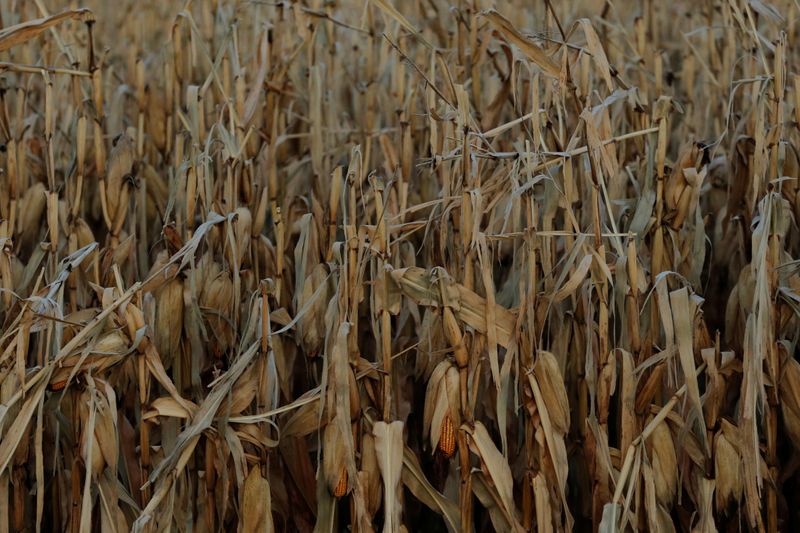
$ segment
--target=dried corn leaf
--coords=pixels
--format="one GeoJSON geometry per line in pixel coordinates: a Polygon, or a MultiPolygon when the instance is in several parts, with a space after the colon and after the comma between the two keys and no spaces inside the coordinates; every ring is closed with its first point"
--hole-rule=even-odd
{"type": "Polygon", "coordinates": [[[394,533],[401,530],[400,514],[402,509],[399,492],[403,462],[403,423],[398,420],[389,424],[382,422],[376,422],[373,428],[373,434],[375,438],[375,449],[382,478],[384,482],[385,511],[384,533],[394,533]]]}
{"type": "Polygon", "coordinates": [[[4,28],[0,33],[0,51],[4,51],[12,47],[32,39],[47,29],[68,20],[77,19],[85,21],[93,21],[94,18],[92,13],[88,8],[75,9],[68,10],[58,14],[28,21],[4,28]]]}
{"type": "Polygon", "coordinates": [[[533,43],[519,32],[508,19],[504,17],[494,9],[491,9],[481,12],[481,15],[489,20],[491,24],[497,28],[503,35],[508,40],[519,47],[525,55],[546,73],[554,77],[559,77],[560,71],[559,65],[549,57],[542,48],[533,43]]]}

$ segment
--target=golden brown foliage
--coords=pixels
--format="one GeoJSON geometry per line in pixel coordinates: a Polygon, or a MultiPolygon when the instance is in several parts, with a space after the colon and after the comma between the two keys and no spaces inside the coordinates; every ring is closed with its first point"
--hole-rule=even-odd
{"type": "Polygon", "coordinates": [[[800,83],[797,23],[800,7],[796,0],[540,0],[138,1],[2,0],[0,4],[0,302],[0,531],[348,531],[639,531],[792,530],[800,528],[800,362],[800,259],[800,83]]]}

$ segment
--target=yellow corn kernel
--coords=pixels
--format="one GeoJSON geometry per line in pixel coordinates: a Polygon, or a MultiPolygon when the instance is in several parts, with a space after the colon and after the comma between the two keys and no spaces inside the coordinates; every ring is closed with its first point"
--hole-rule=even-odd
{"type": "Polygon", "coordinates": [[[452,420],[449,415],[446,414],[442,422],[440,438],[438,444],[438,448],[446,458],[450,458],[454,453],[456,444],[455,441],[455,433],[452,420]]]}

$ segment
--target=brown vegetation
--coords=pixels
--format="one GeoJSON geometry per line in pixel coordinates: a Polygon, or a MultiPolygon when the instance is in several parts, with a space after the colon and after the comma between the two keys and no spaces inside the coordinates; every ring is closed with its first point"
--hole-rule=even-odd
{"type": "Polygon", "coordinates": [[[799,3],[794,0],[500,0],[108,1],[4,0],[0,2],[0,435],[0,531],[312,531],[558,531],[563,530],[640,531],[791,530],[800,527],[800,363],[797,358],[800,304],[800,73],[795,73],[799,3]]]}

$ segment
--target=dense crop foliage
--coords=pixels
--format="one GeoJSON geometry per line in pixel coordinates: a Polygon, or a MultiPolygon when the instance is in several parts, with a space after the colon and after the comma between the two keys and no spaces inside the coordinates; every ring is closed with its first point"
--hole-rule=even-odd
{"type": "Polygon", "coordinates": [[[797,343],[800,332],[800,83],[796,0],[474,0],[134,1],[0,0],[0,288],[0,531],[202,531],[639,531],[792,530],[800,527],[800,366],[797,343]]]}

